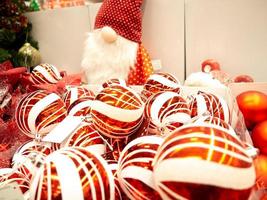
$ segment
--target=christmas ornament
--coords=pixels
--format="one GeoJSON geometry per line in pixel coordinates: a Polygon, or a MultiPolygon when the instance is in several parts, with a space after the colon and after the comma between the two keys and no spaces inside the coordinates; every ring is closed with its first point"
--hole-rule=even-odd
{"type": "Polygon", "coordinates": [[[75,101],[80,98],[88,97],[90,98],[94,98],[94,93],[86,88],[81,86],[77,87],[72,87],[68,88],[66,93],[64,95],[63,99],[67,108],[69,108],[70,105],[75,101]]]}
{"type": "Polygon", "coordinates": [[[178,93],[180,92],[181,85],[179,81],[172,75],[168,73],[163,72],[159,72],[151,75],[147,80],[143,88],[142,94],[148,97],[149,97],[153,94],[155,94],[162,91],[170,91],[178,93]]]}
{"type": "Polygon", "coordinates": [[[145,108],[145,116],[149,121],[148,131],[151,133],[160,134],[164,134],[170,132],[176,128],[181,126],[191,120],[189,106],[184,98],[178,94],[174,92],[161,92],[151,96],[147,102],[145,108]]]}
{"type": "Polygon", "coordinates": [[[30,183],[30,182],[24,175],[17,171],[13,169],[9,168],[1,168],[0,171],[0,190],[9,184],[14,183],[14,182],[17,183],[21,191],[25,196],[25,198],[29,189],[30,183]]]}
{"type": "Polygon", "coordinates": [[[233,80],[233,82],[237,83],[246,82],[254,82],[253,78],[251,76],[247,75],[240,75],[236,76],[233,80]]]}
{"type": "Polygon", "coordinates": [[[94,97],[83,97],[74,101],[68,108],[68,115],[73,116],[89,116],[91,110],[91,106],[92,102],[94,99],[94,97]]]}
{"type": "MultiPolygon", "coordinates": [[[[106,139],[109,149],[107,149],[107,151],[104,157],[105,157],[106,160],[113,160],[118,161],[121,153],[122,151],[129,142],[129,137],[121,138],[110,138],[106,137],[105,139],[106,139]]],[[[132,135],[134,135],[133,133],[132,135]]]]}
{"type": "Polygon", "coordinates": [[[139,95],[135,91],[130,88],[119,85],[114,85],[103,89],[96,97],[92,104],[91,109],[91,113],[94,124],[96,128],[99,132],[107,137],[114,138],[124,138],[135,132],[141,124],[142,120],[144,105],[139,95]]]}
{"type": "Polygon", "coordinates": [[[209,60],[205,60],[202,64],[202,72],[204,72],[208,73],[214,70],[220,70],[220,65],[216,60],[212,59],[207,59],[209,60]]]}
{"type": "Polygon", "coordinates": [[[49,93],[45,91],[36,91],[31,93],[30,93],[23,97],[18,104],[15,115],[16,122],[19,128],[22,132],[30,137],[37,137],[41,136],[42,137],[52,130],[53,128],[65,118],[67,113],[64,103],[57,94],[53,93],[49,93]]]}
{"type": "Polygon", "coordinates": [[[25,43],[20,49],[19,48],[18,55],[20,59],[20,65],[23,66],[32,67],[37,65],[41,63],[41,55],[39,51],[36,48],[32,47],[30,43],[25,43]]]}
{"type": "Polygon", "coordinates": [[[256,183],[254,189],[255,194],[257,195],[257,199],[265,200],[267,197],[266,191],[267,187],[267,156],[263,155],[258,155],[254,161],[254,165],[255,165],[257,180],[256,178],[256,183]]]}
{"type": "Polygon", "coordinates": [[[54,66],[50,64],[44,63],[46,64],[41,64],[36,66],[33,70],[31,74],[31,77],[34,84],[53,84],[58,82],[62,78],[57,68],[54,66]]]}
{"type": "Polygon", "coordinates": [[[222,84],[227,85],[232,82],[230,75],[227,73],[221,70],[214,70],[209,73],[212,75],[213,79],[215,79],[221,82],[222,84]]]}
{"type": "Polygon", "coordinates": [[[102,84],[102,87],[105,88],[115,84],[118,84],[123,86],[127,86],[126,82],[125,81],[125,80],[117,78],[113,78],[115,79],[110,79],[106,81],[102,84]]]}
{"type": "Polygon", "coordinates": [[[156,189],[152,178],[153,168],[152,169],[153,160],[159,146],[163,141],[162,137],[154,136],[146,136],[135,139],[131,142],[125,147],[120,156],[118,164],[119,166],[117,174],[118,176],[119,182],[123,190],[128,197],[133,200],[139,199],[140,200],[161,199],[156,189]]]}
{"type": "Polygon", "coordinates": [[[252,129],[256,124],[261,122],[265,120],[267,120],[267,95],[261,92],[251,90],[253,91],[247,91],[243,92],[236,97],[236,98],[239,108],[243,115],[245,120],[246,125],[248,129],[252,129]]]}
{"type": "Polygon", "coordinates": [[[44,165],[40,169],[34,179],[30,189],[31,197],[36,200],[41,199],[61,199],[63,200],[72,199],[78,200],[91,199],[114,200],[114,181],[112,173],[108,166],[107,162],[99,155],[89,151],[87,149],[79,147],[73,147],[71,148],[64,148],[49,155],[46,159],[44,165]]]}
{"type": "Polygon", "coordinates": [[[267,155],[267,120],[264,121],[259,123],[253,128],[252,132],[251,137],[253,141],[254,146],[260,150],[260,153],[267,155]]]}
{"type": "Polygon", "coordinates": [[[40,10],[40,6],[38,0],[31,0],[30,5],[31,12],[32,11],[39,11],[40,10]]]}
{"type": "Polygon", "coordinates": [[[176,199],[218,199],[222,200],[231,197],[231,199],[247,199],[255,182],[255,171],[251,157],[247,153],[242,142],[226,130],[217,126],[209,125],[187,125],[177,129],[165,138],[164,141],[160,146],[155,157],[154,172],[154,179],[156,187],[163,200],[176,199]]]}
{"type": "Polygon", "coordinates": [[[191,117],[200,117],[208,113],[209,114],[214,117],[218,117],[218,118],[223,120],[227,123],[229,123],[230,119],[230,112],[227,104],[225,100],[222,98],[213,94],[200,91],[197,94],[190,97],[191,99],[189,105],[191,112],[191,117]]]}
{"type": "Polygon", "coordinates": [[[60,146],[65,147],[83,147],[93,152],[98,153],[101,155],[105,153],[106,149],[105,145],[106,143],[103,138],[99,135],[98,131],[96,131],[92,123],[84,122],[66,139],[66,141],[60,146]]]}

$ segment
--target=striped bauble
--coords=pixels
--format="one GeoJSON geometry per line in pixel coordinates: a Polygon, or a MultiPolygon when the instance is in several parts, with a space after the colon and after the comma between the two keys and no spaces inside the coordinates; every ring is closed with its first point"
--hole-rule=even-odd
{"type": "Polygon", "coordinates": [[[115,79],[110,79],[106,81],[102,84],[103,89],[104,88],[108,87],[112,85],[118,85],[127,86],[126,81],[123,79],[117,78],[113,78],[115,79]]]}
{"type": "Polygon", "coordinates": [[[33,181],[30,189],[31,199],[36,200],[54,199],[71,200],[83,200],[87,199],[98,200],[114,200],[115,187],[114,186],[114,181],[112,173],[108,166],[107,162],[99,155],[84,148],[78,147],[70,147],[61,149],[49,155],[46,159],[44,164],[38,172],[33,181]]]}
{"type": "Polygon", "coordinates": [[[255,182],[255,170],[253,164],[252,158],[248,155],[244,145],[238,138],[230,133],[225,129],[217,126],[207,125],[187,125],[176,130],[166,137],[159,148],[155,158],[154,175],[155,185],[161,196],[165,200],[182,199],[235,199],[240,200],[247,199],[255,182]]]}
{"type": "Polygon", "coordinates": [[[62,78],[58,70],[55,66],[50,64],[44,63],[45,64],[41,64],[35,67],[34,68],[31,73],[31,77],[34,84],[53,84],[58,82],[62,78]]]}
{"type": "Polygon", "coordinates": [[[91,111],[91,106],[92,102],[94,99],[94,97],[83,97],[74,101],[68,108],[68,115],[71,116],[89,116],[91,111]]]}

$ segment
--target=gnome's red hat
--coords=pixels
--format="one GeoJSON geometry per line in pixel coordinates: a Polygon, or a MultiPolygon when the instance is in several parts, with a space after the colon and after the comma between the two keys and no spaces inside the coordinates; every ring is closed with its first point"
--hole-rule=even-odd
{"type": "Polygon", "coordinates": [[[115,30],[117,34],[129,40],[139,43],[141,43],[142,21],[141,6],[143,0],[104,0],[100,9],[96,17],[95,25],[95,29],[101,28],[105,26],[108,26],[115,30]]]}

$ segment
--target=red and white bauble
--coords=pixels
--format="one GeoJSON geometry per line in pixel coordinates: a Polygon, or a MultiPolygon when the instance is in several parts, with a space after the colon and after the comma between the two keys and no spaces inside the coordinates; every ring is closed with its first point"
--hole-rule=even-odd
{"type": "Polygon", "coordinates": [[[67,92],[62,96],[64,96],[63,99],[67,108],[69,108],[70,105],[78,99],[86,97],[87,99],[87,97],[92,98],[94,98],[94,93],[90,90],[84,87],[80,86],[78,88],[78,86],[76,87],[71,87],[67,88],[67,92]]]}
{"type": "MultiPolygon", "coordinates": [[[[1,168],[0,171],[0,190],[10,184],[15,183],[16,183],[23,194],[25,198],[28,197],[28,193],[30,185],[30,181],[21,173],[11,168],[1,168]]],[[[9,197],[12,197],[12,195],[11,193],[9,197]]]]}
{"type": "Polygon", "coordinates": [[[59,123],[66,117],[67,113],[66,107],[65,107],[64,103],[58,95],[54,93],[50,93],[46,91],[39,90],[28,94],[21,99],[17,106],[15,116],[16,122],[19,128],[22,132],[30,137],[33,137],[37,135],[43,136],[49,132],[59,123]]]}
{"type": "Polygon", "coordinates": [[[126,81],[124,79],[116,78],[117,79],[112,79],[105,81],[102,85],[103,88],[105,88],[115,84],[116,86],[116,84],[124,86],[127,86],[126,81]]]}
{"type": "Polygon", "coordinates": [[[165,134],[160,131],[167,133],[172,130],[183,125],[191,120],[189,106],[185,99],[178,94],[174,92],[160,92],[150,97],[146,104],[145,109],[145,116],[149,121],[149,126],[148,126],[150,133],[161,134],[165,134]]]}
{"type": "Polygon", "coordinates": [[[96,97],[92,104],[91,111],[92,118],[95,126],[98,131],[102,134],[108,137],[113,138],[124,138],[130,135],[136,131],[141,124],[143,115],[144,105],[140,97],[133,89],[119,85],[113,85],[103,89],[96,97]]]}
{"type": "Polygon", "coordinates": [[[84,97],[76,100],[68,107],[68,115],[73,116],[88,116],[90,114],[92,101],[94,100],[94,97],[84,97]]]}
{"type": "Polygon", "coordinates": [[[35,67],[31,73],[31,77],[34,84],[53,84],[58,82],[62,78],[60,74],[60,73],[56,67],[50,64],[44,63],[46,64],[41,64],[35,67]]]}
{"type": "Polygon", "coordinates": [[[167,136],[158,150],[155,158],[154,173],[154,179],[156,187],[161,196],[164,200],[181,199],[230,199],[228,198],[241,200],[247,199],[255,182],[255,171],[252,158],[248,155],[244,145],[241,141],[226,130],[220,127],[212,125],[187,125],[177,129],[167,136]]]}
{"type": "Polygon", "coordinates": [[[153,166],[152,168],[153,161],[159,146],[162,144],[163,140],[160,136],[145,136],[136,139],[129,143],[127,145],[122,152],[118,164],[119,166],[117,174],[121,186],[126,195],[132,200],[149,200],[151,199],[156,200],[161,199],[157,191],[156,190],[155,185],[153,179],[153,166]]]}
{"type": "Polygon", "coordinates": [[[112,173],[108,166],[107,162],[99,155],[80,147],[73,147],[69,148],[63,148],[49,155],[46,159],[44,164],[40,169],[34,179],[30,189],[31,198],[35,200],[46,199],[79,200],[90,199],[95,200],[99,199],[104,200],[114,200],[114,181],[112,173]]]}
{"type": "Polygon", "coordinates": [[[85,148],[101,155],[105,153],[106,147],[106,143],[103,138],[94,127],[92,123],[84,122],[83,122],[62,144],[61,146],[64,147],[83,147],[85,148]]]}
{"type": "Polygon", "coordinates": [[[164,91],[170,91],[178,93],[180,92],[181,86],[180,82],[171,74],[164,72],[159,72],[151,75],[150,75],[145,84],[143,88],[142,94],[148,97],[159,92],[164,91]]]}
{"type": "Polygon", "coordinates": [[[192,96],[192,99],[189,104],[191,112],[191,117],[201,117],[204,115],[210,114],[210,116],[217,117],[223,120],[227,123],[231,122],[230,121],[230,113],[229,108],[226,101],[223,98],[210,93],[199,91],[198,94],[192,96]]]}

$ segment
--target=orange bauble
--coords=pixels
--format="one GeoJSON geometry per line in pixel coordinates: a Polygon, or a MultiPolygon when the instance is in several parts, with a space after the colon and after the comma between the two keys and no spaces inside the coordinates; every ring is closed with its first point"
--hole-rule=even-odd
{"type": "MultiPolygon", "coordinates": [[[[261,191],[263,191],[267,189],[267,156],[265,155],[259,155],[254,161],[254,163],[256,171],[256,183],[254,188],[257,194],[258,193],[262,193],[261,191]]],[[[266,200],[267,198],[267,194],[263,192],[263,193],[264,194],[260,195],[261,200],[266,200]]]]}
{"type": "Polygon", "coordinates": [[[267,120],[267,95],[261,92],[257,91],[247,91],[242,93],[237,96],[237,101],[239,108],[243,114],[245,119],[246,125],[248,129],[252,129],[256,124],[265,120],[267,120]]]}
{"type": "Polygon", "coordinates": [[[264,121],[260,123],[255,126],[252,132],[252,139],[255,147],[259,148],[260,152],[266,155],[267,155],[267,120],[264,121]]]}

